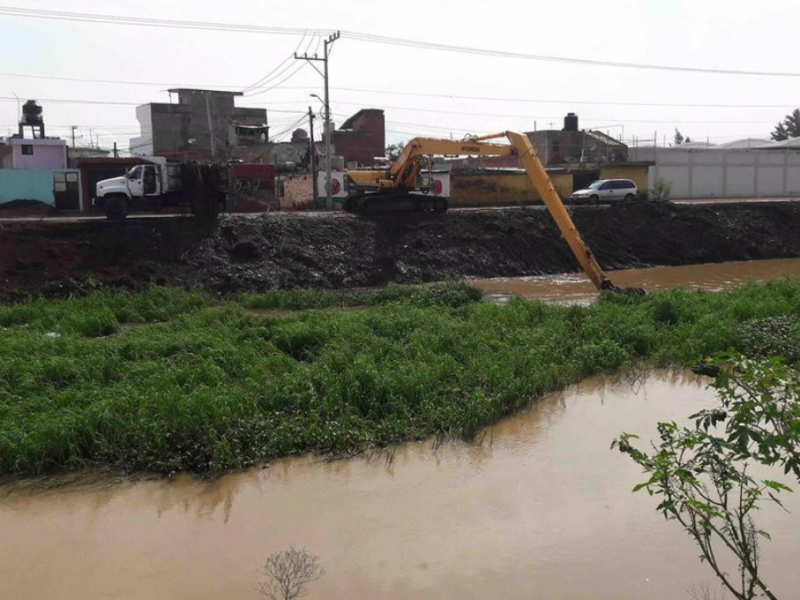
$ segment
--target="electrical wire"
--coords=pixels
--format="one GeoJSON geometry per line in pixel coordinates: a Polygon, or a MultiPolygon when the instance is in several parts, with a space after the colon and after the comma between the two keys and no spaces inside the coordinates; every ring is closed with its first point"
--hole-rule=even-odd
{"type": "MultiPolygon", "coordinates": [[[[709,68],[674,65],[651,64],[557,56],[496,50],[465,46],[461,46],[369,34],[353,31],[342,31],[343,36],[350,39],[363,42],[483,56],[594,66],[704,74],[769,77],[792,78],[800,78],[800,73],[794,72],[709,68]]],[[[252,25],[133,17],[102,14],[54,11],[0,6],[0,15],[53,20],[126,25],[134,26],[173,28],[280,35],[300,35],[306,29],[252,25]]],[[[324,36],[334,32],[328,30],[310,30],[315,34],[324,36]]]]}
{"type": "MultiPolygon", "coordinates": [[[[304,67],[308,66],[308,61],[302,60],[298,65],[298,67],[288,76],[276,84],[264,89],[264,86],[257,88],[246,96],[249,98],[260,96],[279,87],[284,83],[298,74],[304,67]]],[[[318,51],[322,38],[318,38],[314,53],[318,51]]],[[[310,43],[305,52],[307,55],[310,48],[310,43]]]]}
{"type": "MultiPolygon", "coordinates": [[[[305,35],[294,51],[277,67],[269,74],[261,79],[254,85],[243,91],[246,96],[258,95],[258,90],[262,89],[280,77],[294,65],[293,59],[299,50],[305,37],[305,35]],[[279,67],[289,62],[285,67],[278,71],[279,67]]],[[[318,36],[312,36],[305,50],[307,53],[318,36]]],[[[281,81],[287,81],[291,76],[281,81]]],[[[297,69],[293,72],[295,73],[300,70],[297,69]]]]}

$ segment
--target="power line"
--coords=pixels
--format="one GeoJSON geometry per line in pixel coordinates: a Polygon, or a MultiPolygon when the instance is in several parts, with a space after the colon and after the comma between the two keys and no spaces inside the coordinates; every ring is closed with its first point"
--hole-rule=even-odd
{"type": "MultiPolygon", "coordinates": [[[[282,62],[266,75],[259,80],[254,84],[242,90],[243,95],[256,89],[260,89],[283,74],[287,70],[290,68],[293,63],[294,54],[299,50],[306,37],[306,33],[304,32],[303,36],[295,49],[295,51],[287,56],[282,62]],[[286,63],[291,63],[287,66],[279,71],[286,63]]],[[[313,43],[316,36],[312,36],[306,49],[307,52],[313,43]]]]}
{"type": "MultiPolygon", "coordinates": [[[[691,103],[663,103],[594,101],[567,99],[539,99],[507,98],[480,96],[468,96],[448,94],[431,94],[411,92],[403,92],[358,88],[334,87],[335,90],[362,93],[385,94],[395,96],[406,96],[442,99],[459,99],[475,101],[492,101],[518,103],[567,104],[591,105],[663,107],[694,108],[759,108],[782,109],[795,107],[796,103],[762,105],[740,104],[713,104],[691,103]]],[[[299,88],[285,88],[289,89],[301,89],[299,88]]]]}
{"type": "MultiPolygon", "coordinates": [[[[498,114],[479,112],[473,112],[419,108],[392,106],[383,105],[382,108],[393,110],[467,116],[502,118],[518,118],[525,119],[558,120],[563,117],[558,116],[544,116],[513,114],[498,114]]],[[[625,118],[597,119],[584,117],[584,120],[595,122],[615,122],[624,121],[629,123],[660,124],[664,123],[669,124],[770,124],[774,121],[754,121],[730,120],[726,121],[714,120],[701,121],[699,120],[688,121],[678,120],[659,120],[649,119],[641,120],[625,118]]],[[[357,106],[363,106],[359,103],[338,101],[338,104],[357,106]]]]}
{"type": "Polygon", "coordinates": [[[54,11],[0,6],[0,14],[12,16],[62,21],[71,21],[108,24],[116,24],[132,26],[174,28],[229,32],[233,32],[280,35],[301,35],[308,30],[317,35],[328,35],[332,30],[310,30],[302,28],[294,28],[267,26],[261,26],[180,20],[174,20],[133,17],[91,13],[54,11]]]}
{"type": "Polygon", "coordinates": [[[800,73],[722,69],[624,62],[545,55],[493,50],[472,47],[452,45],[367,34],[356,32],[344,31],[344,35],[350,39],[381,44],[394,45],[424,49],[497,57],[595,66],[650,70],[713,74],[747,76],[790,77],[794,78],[800,77],[800,73]]]}
{"type": "MultiPolygon", "coordinates": [[[[56,99],[40,98],[40,102],[46,102],[68,104],[106,105],[117,106],[141,106],[148,103],[142,103],[115,101],[86,100],[76,99],[56,99]]],[[[300,111],[277,109],[270,109],[269,112],[274,113],[301,114],[306,114],[305,111],[300,111]]],[[[17,101],[17,99],[13,97],[0,97],[0,101],[17,101]]]]}
{"type": "MultiPolygon", "coordinates": [[[[368,34],[352,31],[343,31],[345,37],[364,42],[484,56],[594,66],[705,74],[792,78],[800,78],[800,73],[790,72],[724,69],[600,60],[495,50],[465,46],[461,46],[368,34]]],[[[19,17],[136,26],[172,28],[279,35],[300,35],[307,29],[221,23],[131,17],[101,14],[39,10],[0,6],[0,14],[19,17]]],[[[313,34],[325,36],[333,32],[328,30],[311,30],[313,34]]]]}
{"type": "Polygon", "coordinates": [[[120,85],[129,85],[152,86],[175,88],[213,88],[242,89],[241,85],[201,84],[196,84],[168,82],[149,82],[122,80],[116,80],[68,77],[52,76],[45,76],[15,73],[0,73],[1,76],[31,79],[86,83],[96,83],[120,85]]]}
{"type": "MultiPolygon", "coordinates": [[[[769,109],[784,109],[796,107],[796,102],[781,104],[746,104],[724,103],[675,103],[608,101],[597,101],[573,99],[542,99],[460,95],[454,94],[438,94],[331,86],[331,90],[348,92],[441,99],[452,99],[476,101],[486,101],[512,103],[571,104],[580,105],[666,107],[683,108],[769,109]]],[[[153,82],[122,80],[113,80],[35,75],[16,73],[0,72],[0,76],[45,80],[85,83],[92,83],[189,88],[213,88],[238,90],[248,86],[224,84],[194,83],[153,82]]],[[[286,86],[284,90],[312,90],[317,88],[313,86],[286,86]]],[[[305,100],[294,103],[306,104],[305,100]]]]}

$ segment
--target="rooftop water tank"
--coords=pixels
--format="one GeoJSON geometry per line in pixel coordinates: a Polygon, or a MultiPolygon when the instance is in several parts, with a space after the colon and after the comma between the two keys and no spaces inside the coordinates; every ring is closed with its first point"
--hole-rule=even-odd
{"type": "Polygon", "coordinates": [[[27,125],[39,125],[43,123],[43,119],[42,114],[43,110],[36,100],[29,100],[22,106],[22,122],[27,125]]]}
{"type": "Polygon", "coordinates": [[[571,112],[567,114],[564,120],[564,131],[578,131],[579,123],[578,117],[575,113],[571,112]]]}

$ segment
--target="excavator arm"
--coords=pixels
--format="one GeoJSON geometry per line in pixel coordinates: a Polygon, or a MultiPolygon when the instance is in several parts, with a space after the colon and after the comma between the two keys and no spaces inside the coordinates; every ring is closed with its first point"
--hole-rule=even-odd
{"type": "Polygon", "coordinates": [[[600,266],[589,247],[582,238],[527,136],[520,133],[507,131],[501,133],[459,141],[424,138],[415,138],[408,143],[399,157],[391,166],[388,178],[377,181],[381,190],[413,190],[418,187],[417,180],[420,169],[419,161],[424,157],[434,155],[465,156],[518,156],[521,163],[534,187],[538,192],[551,216],[581,267],[598,290],[620,291],[610,280],[600,266]],[[491,140],[506,138],[511,144],[495,144],[491,140]]]}

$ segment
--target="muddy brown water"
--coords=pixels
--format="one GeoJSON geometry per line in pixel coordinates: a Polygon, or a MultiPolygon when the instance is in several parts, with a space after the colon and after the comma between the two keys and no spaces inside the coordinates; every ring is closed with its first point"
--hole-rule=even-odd
{"type": "MultiPolygon", "coordinates": [[[[777,259],[771,260],[694,265],[674,267],[661,267],[607,272],[610,278],[618,287],[641,287],[651,291],[679,287],[712,291],[718,291],[731,288],[749,281],[768,281],[790,277],[795,278],[800,277],[800,259],[777,259]]],[[[578,273],[547,276],[474,280],[471,283],[485,292],[488,299],[501,303],[507,302],[509,298],[516,296],[552,302],[579,304],[587,304],[597,297],[597,292],[589,280],[583,275],[578,273]]]]}
{"type": "MultiPolygon", "coordinates": [[[[267,470],[254,470],[207,482],[183,476],[171,481],[82,486],[37,493],[16,491],[0,499],[0,598],[166,600],[254,599],[258,565],[271,553],[295,544],[318,554],[328,574],[311,588],[310,599],[346,598],[356,600],[427,598],[447,599],[672,600],[689,597],[686,591],[693,582],[712,581],[709,571],[696,560],[697,551],[679,529],[656,514],[653,499],[630,491],[643,478],[635,465],[608,446],[622,430],[653,438],[656,420],[681,419],[714,400],[704,380],[678,373],[657,372],[642,382],[610,382],[596,378],[544,399],[529,410],[499,423],[478,444],[448,443],[435,450],[429,442],[399,446],[389,461],[385,455],[330,462],[308,457],[277,461],[267,470]]],[[[800,587],[797,559],[800,554],[800,498],[785,497],[790,514],[769,508],[758,515],[758,525],[772,533],[773,541],[763,543],[763,573],[779,598],[792,598],[800,587]]]]}

